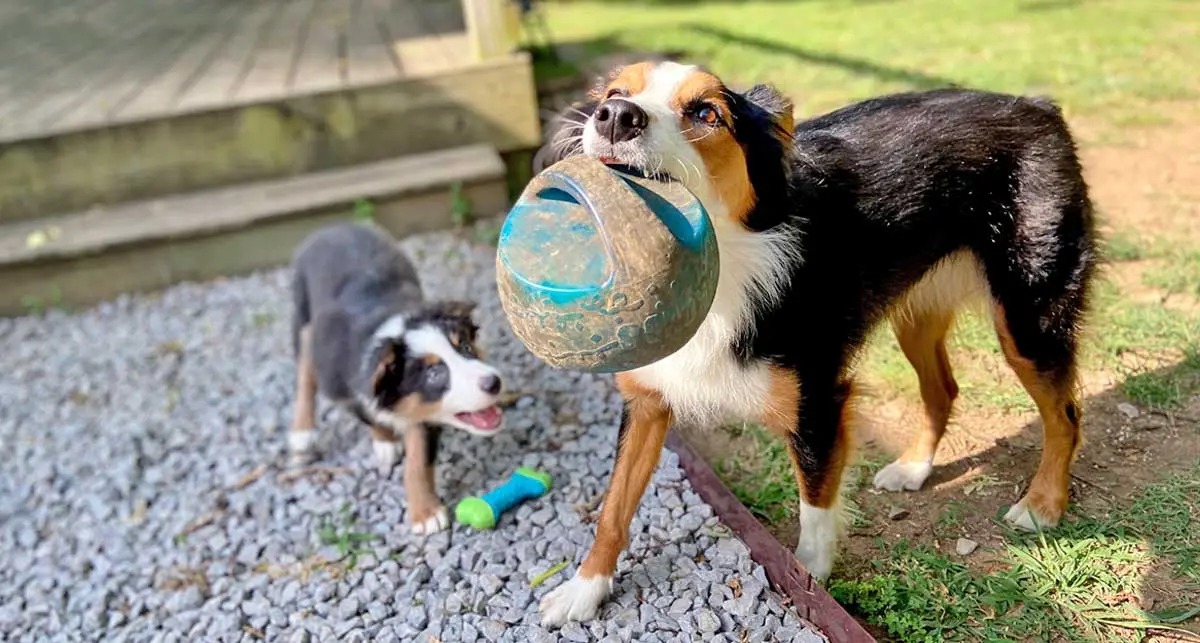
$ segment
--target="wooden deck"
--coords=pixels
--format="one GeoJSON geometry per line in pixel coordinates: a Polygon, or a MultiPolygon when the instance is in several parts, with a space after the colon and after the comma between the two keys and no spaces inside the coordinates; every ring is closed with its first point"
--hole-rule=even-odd
{"type": "Polygon", "coordinates": [[[423,77],[463,66],[471,56],[460,0],[1,0],[0,5],[0,143],[236,106],[384,84],[406,78],[423,77]]]}

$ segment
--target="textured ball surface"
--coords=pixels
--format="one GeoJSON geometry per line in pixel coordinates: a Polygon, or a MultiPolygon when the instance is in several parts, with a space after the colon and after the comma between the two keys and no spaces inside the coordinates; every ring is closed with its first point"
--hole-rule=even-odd
{"type": "Polygon", "coordinates": [[[561,161],[534,177],[510,212],[500,232],[497,256],[497,277],[501,303],[517,337],[536,355],[553,366],[596,372],[616,372],[634,369],[657,361],[681,348],[695,333],[706,316],[715,295],[719,269],[718,251],[710,220],[698,199],[679,183],[659,181],[607,166],[591,157],[577,156],[561,161]]]}

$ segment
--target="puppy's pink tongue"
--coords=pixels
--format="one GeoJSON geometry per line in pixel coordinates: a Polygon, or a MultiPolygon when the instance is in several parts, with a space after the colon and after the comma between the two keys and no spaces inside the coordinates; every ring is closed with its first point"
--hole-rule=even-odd
{"type": "Polygon", "coordinates": [[[481,430],[494,430],[499,427],[503,417],[503,413],[498,406],[493,406],[486,409],[474,412],[456,414],[459,419],[481,430]]]}

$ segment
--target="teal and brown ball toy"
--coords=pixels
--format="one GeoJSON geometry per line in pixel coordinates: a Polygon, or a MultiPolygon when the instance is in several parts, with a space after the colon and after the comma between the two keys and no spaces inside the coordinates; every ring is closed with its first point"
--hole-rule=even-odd
{"type": "Polygon", "coordinates": [[[714,299],[719,275],[719,256],[711,221],[698,198],[678,182],[649,178],[628,168],[609,166],[587,156],[574,156],[548,167],[531,181],[504,221],[498,242],[497,277],[501,303],[515,334],[529,350],[552,366],[596,372],[618,372],[642,367],[672,354],[689,341],[703,321],[714,299]]]}

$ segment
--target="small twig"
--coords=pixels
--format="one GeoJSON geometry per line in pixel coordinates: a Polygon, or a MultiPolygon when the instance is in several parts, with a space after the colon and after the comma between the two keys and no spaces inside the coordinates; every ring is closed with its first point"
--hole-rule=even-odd
{"type": "Polygon", "coordinates": [[[316,465],[317,466],[308,466],[283,472],[277,478],[277,482],[281,484],[289,484],[299,479],[308,475],[318,475],[330,478],[340,474],[350,473],[352,471],[347,468],[316,465]]]}
{"type": "Polygon", "coordinates": [[[268,471],[268,465],[262,464],[238,480],[232,487],[235,490],[241,490],[253,483],[263,476],[268,471]]]}
{"type": "Polygon", "coordinates": [[[1200,417],[1197,417],[1173,412],[1154,409],[1147,411],[1151,414],[1158,415],[1167,418],[1173,425],[1177,419],[1179,420],[1196,423],[1200,423],[1200,417]]]}
{"type": "Polygon", "coordinates": [[[179,533],[176,537],[185,537],[201,529],[214,523],[220,517],[224,514],[224,511],[218,510],[211,511],[196,518],[189,522],[179,533]]]}

